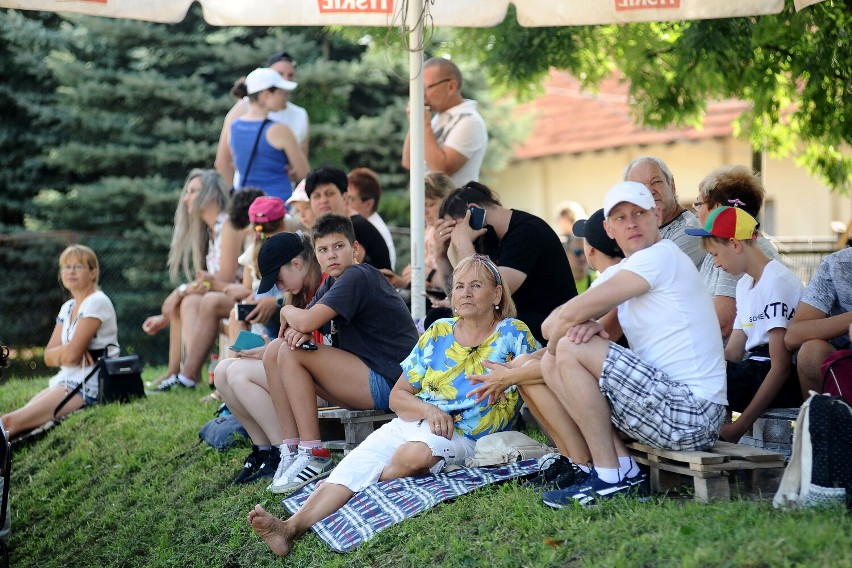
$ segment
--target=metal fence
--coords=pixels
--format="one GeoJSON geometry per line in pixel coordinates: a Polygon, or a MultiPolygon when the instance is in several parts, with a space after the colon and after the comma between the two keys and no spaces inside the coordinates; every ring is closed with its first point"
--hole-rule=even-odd
{"type": "MultiPolygon", "coordinates": [[[[166,263],[168,245],[153,243],[146,237],[129,238],[106,234],[63,232],[29,233],[0,236],[0,264],[3,268],[3,276],[0,280],[0,340],[12,348],[18,365],[9,374],[48,374],[48,369],[44,368],[40,350],[49,340],[59,307],[68,295],[58,282],[58,256],[68,244],[78,243],[88,245],[97,253],[101,267],[100,286],[115,304],[119,325],[119,341],[126,352],[139,353],[147,364],[163,364],[167,361],[168,339],[166,331],[152,337],[142,332],[141,326],[147,316],[158,313],[162,301],[175,284],[168,281],[166,263]]],[[[783,260],[806,285],[822,259],[833,251],[834,240],[827,238],[773,238],[783,260]]],[[[410,234],[406,228],[392,228],[398,256],[396,269],[399,274],[409,262],[410,254],[410,234]]]]}
{"type": "Polygon", "coordinates": [[[778,250],[783,261],[799,278],[806,286],[824,257],[834,252],[836,244],[836,238],[828,237],[774,237],[770,238],[778,250]]]}

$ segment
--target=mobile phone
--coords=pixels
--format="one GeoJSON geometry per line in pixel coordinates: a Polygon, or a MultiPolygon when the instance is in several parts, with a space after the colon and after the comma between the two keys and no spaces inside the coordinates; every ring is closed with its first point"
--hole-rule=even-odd
{"type": "Polygon", "coordinates": [[[302,350],[311,351],[318,350],[318,347],[312,342],[307,342],[303,343],[299,346],[302,350]]]}
{"type": "Polygon", "coordinates": [[[245,321],[250,312],[254,310],[257,306],[257,304],[237,304],[237,321],[245,321]]]}
{"type": "Polygon", "coordinates": [[[439,288],[433,289],[427,289],[424,294],[432,299],[438,300],[442,300],[446,299],[447,295],[444,290],[439,288]]]}
{"type": "Polygon", "coordinates": [[[470,212],[469,224],[472,229],[476,230],[480,230],[485,226],[486,210],[476,206],[472,205],[468,207],[470,212]]]}

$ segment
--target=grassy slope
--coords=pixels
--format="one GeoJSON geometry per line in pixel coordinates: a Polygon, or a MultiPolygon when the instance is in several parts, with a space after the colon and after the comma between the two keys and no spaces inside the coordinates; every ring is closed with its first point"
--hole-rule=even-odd
{"type": "MultiPolygon", "coordinates": [[[[279,500],[260,485],[237,487],[229,485],[247,451],[244,447],[220,453],[205,446],[195,446],[198,430],[214,409],[197,401],[204,392],[157,395],[127,406],[111,405],[75,414],[41,440],[15,452],[11,488],[12,512],[12,565],[47,567],[96,566],[184,567],[289,566],[557,566],[573,564],[609,566],[708,565],[777,566],[789,565],[852,566],[852,522],[844,510],[787,513],[774,511],[766,504],[738,502],[705,506],[662,499],[648,505],[620,500],[592,510],[552,510],[542,505],[537,494],[514,483],[487,488],[392,527],[349,555],[332,554],[312,533],[302,540],[284,563],[273,556],[247,526],[245,515],[256,502],[281,515],[279,500]]],[[[24,402],[46,382],[11,380],[0,388],[0,409],[10,409],[24,402]]]]}

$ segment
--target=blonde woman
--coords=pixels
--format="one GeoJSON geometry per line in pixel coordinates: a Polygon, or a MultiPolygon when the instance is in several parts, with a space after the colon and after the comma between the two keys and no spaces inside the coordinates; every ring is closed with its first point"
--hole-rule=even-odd
{"type": "Polygon", "coordinates": [[[175,281],[182,275],[190,281],[180,285],[163,301],[161,314],[147,318],[142,327],[148,333],[152,335],[170,325],[168,374],[159,381],[159,388],[166,390],[179,385],[190,388],[195,386],[202,362],[209,352],[218,331],[218,320],[211,325],[206,316],[214,313],[227,318],[234,301],[222,292],[228,285],[238,281],[238,259],[247,229],[238,229],[230,223],[227,211],[229,200],[223,181],[215,170],[193,169],[187,177],[175,215],[175,224],[169,256],[170,277],[175,281]],[[184,346],[187,354],[186,364],[181,370],[181,357],[184,346]]]}
{"type": "MultiPolygon", "coordinates": [[[[109,355],[118,355],[117,319],[113,304],[98,286],[99,266],[97,257],[91,249],[82,245],[71,245],[59,257],[60,283],[72,296],[59,310],[53,332],[44,352],[45,364],[61,369],[49,382],[48,388],[40,392],[23,407],[2,416],[2,426],[6,431],[10,440],[21,436],[54,418],[55,409],[68,393],[78,386],[93,369],[96,361],[111,344],[109,355]]],[[[96,403],[98,398],[98,380],[89,379],[78,394],[74,396],[55,415],[60,417],[80,408],[96,403]]]]}

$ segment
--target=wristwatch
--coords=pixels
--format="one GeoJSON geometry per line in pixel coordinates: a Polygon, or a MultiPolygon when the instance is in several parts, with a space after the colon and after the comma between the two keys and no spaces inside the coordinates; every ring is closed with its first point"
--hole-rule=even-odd
{"type": "Polygon", "coordinates": [[[186,295],[186,291],[188,287],[187,283],[182,283],[184,284],[179,285],[177,289],[180,296],[182,297],[186,295]]]}

